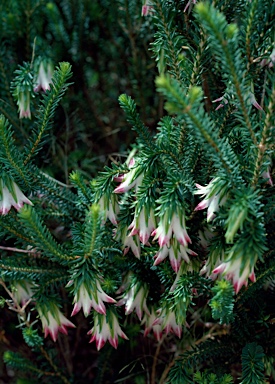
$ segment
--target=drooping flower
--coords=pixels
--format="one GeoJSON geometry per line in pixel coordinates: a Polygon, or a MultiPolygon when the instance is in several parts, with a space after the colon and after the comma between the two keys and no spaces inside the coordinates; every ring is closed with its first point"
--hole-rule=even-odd
{"type": "Polygon", "coordinates": [[[193,251],[188,248],[188,245],[186,246],[181,245],[176,239],[172,238],[169,242],[162,247],[154,257],[155,259],[154,265],[158,265],[160,263],[169,255],[170,263],[174,271],[177,273],[180,267],[182,260],[183,260],[187,263],[191,262],[190,261],[188,254],[192,256],[196,256],[197,254],[193,251]]]}
{"type": "Polygon", "coordinates": [[[120,241],[122,242],[122,246],[124,255],[125,255],[129,252],[130,248],[135,256],[139,259],[141,251],[140,242],[138,235],[127,235],[127,227],[121,227],[123,228],[119,228],[114,231],[114,236],[115,240],[120,241]]]}
{"type": "Polygon", "coordinates": [[[105,224],[107,217],[115,226],[117,223],[117,216],[119,212],[119,207],[118,203],[117,196],[112,194],[109,198],[105,193],[100,199],[98,202],[102,211],[104,211],[103,223],[101,224],[105,224]]]}
{"type": "Polygon", "coordinates": [[[129,163],[129,172],[119,179],[119,180],[123,182],[114,190],[114,193],[123,193],[128,191],[134,187],[137,189],[141,183],[144,176],[142,167],[139,165],[135,165],[135,160],[133,157],[129,163]]]}
{"type": "Polygon", "coordinates": [[[256,100],[254,93],[250,92],[250,99],[249,97],[250,102],[253,106],[259,110],[263,110],[263,108],[261,106],[256,100]]]}
{"type": "Polygon", "coordinates": [[[94,314],[94,327],[87,333],[92,336],[89,343],[96,341],[97,350],[100,350],[105,344],[107,339],[111,345],[116,349],[118,346],[118,336],[119,336],[127,340],[129,339],[121,329],[116,316],[112,311],[108,311],[107,316],[99,314],[94,314]]]}
{"type": "Polygon", "coordinates": [[[31,119],[30,103],[31,93],[29,90],[21,90],[19,91],[18,92],[18,102],[19,116],[20,120],[22,118],[27,118],[31,119]]]}
{"type": "Polygon", "coordinates": [[[151,308],[151,310],[149,314],[145,312],[144,317],[141,324],[145,324],[144,337],[145,337],[149,334],[152,329],[153,331],[154,336],[158,342],[160,340],[162,336],[162,328],[160,324],[154,324],[157,318],[157,316],[156,312],[154,308],[151,308]]]}
{"type": "Polygon", "coordinates": [[[180,338],[181,338],[182,334],[182,326],[176,322],[176,316],[175,312],[165,307],[157,311],[158,313],[159,311],[158,317],[154,320],[153,325],[160,325],[162,330],[163,331],[167,334],[171,332],[173,333],[180,338]]]}
{"type": "Polygon", "coordinates": [[[142,9],[141,14],[143,16],[148,16],[148,15],[153,8],[153,6],[152,5],[148,5],[146,1],[146,4],[142,5],[142,9]]]}
{"type": "Polygon", "coordinates": [[[82,283],[74,298],[73,304],[75,304],[72,312],[71,316],[73,316],[79,312],[82,307],[86,318],[89,314],[92,307],[99,313],[105,315],[106,313],[106,308],[104,302],[112,303],[116,303],[116,301],[105,293],[102,288],[98,279],[95,281],[91,281],[86,283],[82,283]]]}
{"type": "Polygon", "coordinates": [[[179,243],[185,247],[190,243],[191,243],[191,239],[187,233],[184,214],[180,214],[179,212],[175,212],[171,213],[168,209],[161,218],[157,230],[153,231],[152,236],[154,236],[154,240],[158,239],[160,247],[167,245],[171,238],[173,233],[176,239],[177,239],[179,243]]]}
{"type": "Polygon", "coordinates": [[[215,216],[215,212],[218,212],[220,206],[221,206],[226,202],[227,196],[226,197],[227,186],[224,181],[220,182],[222,180],[218,177],[216,177],[206,186],[202,186],[198,184],[195,185],[199,189],[193,193],[198,194],[204,196],[202,197],[206,197],[196,206],[195,210],[200,210],[208,208],[207,213],[207,222],[213,220],[215,216]]]}
{"type": "Polygon", "coordinates": [[[45,91],[50,90],[50,85],[52,82],[53,70],[54,72],[52,63],[48,60],[46,61],[41,61],[38,70],[37,76],[35,81],[34,82],[35,85],[34,90],[36,92],[40,91],[42,89],[45,93],[45,91]]]}
{"type": "Polygon", "coordinates": [[[143,313],[143,311],[149,315],[149,311],[147,307],[146,300],[149,291],[147,286],[148,285],[139,283],[134,283],[126,293],[124,293],[116,305],[120,306],[125,304],[125,314],[127,315],[131,313],[132,313],[134,309],[139,319],[140,320],[141,320],[143,313]]]}
{"type": "Polygon", "coordinates": [[[239,292],[243,285],[247,286],[248,282],[248,278],[255,283],[256,279],[254,271],[254,267],[251,267],[249,259],[246,263],[244,267],[242,267],[242,262],[241,258],[237,258],[239,259],[225,261],[212,271],[216,274],[222,273],[228,280],[232,280],[235,291],[237,293],[239,292]]]}
{"type": "Polygon", "coordinates": [[[22,208],[24,203],[31,205],[33,205],[31,201],[24,195],[16,183],[9,178],[5,176],[5,183],[3,179],[0,179],[0,214],[5,215],[8,213],[12,206],[17,210],[21,209],[22,208]]]}
{"type": "Polygon", "coordinates": [[[64,316],[61,312],[58,307],[55,303],[51,302],[48,309],[45,305],[37,305],[37,309],[42,325],[45,336],[46,338],[49,334],[54,341],[58,340],[57,339],[58,332],[65,334],[67,334],[67,327],[75,328],[75,325],[64,316]]]}
{"type": "Polygon", "coordinates": [[[17,302],[22,304],[22,305],[26,304],[29,299],[33,296],[33,292],[32,289],[33,285],[29,282],[24,280],[20,280],[13,283],[13,294],[17,302]]]}
{"type": "Polygon", "coordinates": [[[133,236],[137,234],[139,235],[139,238],[142,243],[145,244],[147,243],[152,232],[156,227],[156,220],[153,209],[148,210],[144,207],[143,207],[139,214],[135,215],[134,219],[130,226],[127,228],[132,231],[131,232],[128,236],[133,236]]]}
{"type": "Polygon", "coordinates": [[[33,74],[32,65],[26,62],[21,66],[20,64],[18,69],[14,72],[18,75],[16,75],[14,82],[12,82],[12,88],[13,92],[12,93],[15,100],[18,106],[19,114],[19,118],[31,118],[30,103],[31,97],[34,97],[33,88],[33,74]]]}
{"type": "Polygon", "coordinates": [[[206,275],[206,277],[210,278],[214,281],[218,276],[214,271],[220,264],[224,262],[225,256],[225,252],[222,244],[218,243],[217,242],[217,246],[210,250],[210,252],[208,255],[208,257],[200,271],[200,275],[206,275]]]}

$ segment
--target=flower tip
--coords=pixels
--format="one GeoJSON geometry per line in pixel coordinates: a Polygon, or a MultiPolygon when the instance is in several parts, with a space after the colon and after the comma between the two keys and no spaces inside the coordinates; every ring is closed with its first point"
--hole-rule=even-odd
{"type": "Polygon", "coordinates": [[[73,310],[71,314],[71,316],[73,316],[77,314],[80,310],[80,307],[77,302],[74,306],[73,310]]]}
{"type": "Polygon", "coordinates": [[[176,260],[171,260],[170,262],[171,266],[175,273],[177,273],[179,270],[180,266],[180,262],[176,260]]]}
{"type": "Polygon", "coordinates": [[[123,331],[122,330],[120,335],[123,339],[128,340],[129,340],[129,339],[123,331]]]}
{"type": "Polygon", "coordinates": [[[235,283],[234,286],[235,293],[238,294],[240,290],[241,289],[243,284],[239,281],[235,283]]]}
{"type": "Polygon", "coordinates": [[[125,192],[125,188],[120,186],[116,187],[118,188],[114,188],[116,189],[112,192],[119,194],[120,193],[124,193],[125,192]]]}
{"type": "Polygon", "coordinates": [[[174,328],[174,332],[177,337],[180,338],[181,338],[182,334],[182,327],[178,326],[174,328]]]}
{"type": "Polygon", "coordinates": [[[94,306],[94,309],[99,313],[103,315],[106,315],[106,309],[104,304],[102,303],[99,304],[94,306]]]}
{"type": "Polygon", "coordinates": [[[45,330],[45,339],[49,334],[50,336],[54,342],[56,342],[58,333],[58,328],[57,328],[53,330],[50,328],[46,327],[45,330]]]}
{"type": "Polygon", "coordinates": [[[198,204],[195,208],[194,210],[196,211],[198,210],[202,210],[206,208],[207,208],[208,205],[206,200],[204,200],[198,204]]]}
{"type": "Polygon", "coordinates": [[[115,304],[118,302],[116,300],[111,297],[107,295],[106,296],[104,300],[105,301],[109,303],[115,304]]]}
{"type": "Polygon", "coordinates": [[[161,248],[167,244],[169,240],[169,237],[167,236],[160,236],[158,240],[159,244],[159,245],[161,248]]]}
{"type": "Polygon", "coordinates": [[[63,325],[62,325],[58,327],[58,331],[66,335],[68,334],[68,332],[65,326],[63,325]]]}
{"type": "Polygon", "coordinates": [[[162,260],[160,260],[162,259],[157,256],[159,255],[156,255],[154,256],[155,260],[153,266],[156,266],[160,264],[162,260]]]}
{"type": "Polygon", "coordinates": [[[153,332],[154,334],[155,339],[159,342],[160,341],[162,336],[162,332],[160,331],[155,331],[153,332]]]}
{"type": "Polygon", "coordinates": [[[250,274],[249,278],[253,283],[256,282],[256,277],[254,271],[250,274]]]}
{"type": "Polygon", "coordinates": [[[118,337],[113,337],[115,338],[110,338],[109,341],[112,346],[116,349],[117,349],[118,345],[118,337]]]}
{"type": "Polygon", "coordinates": [[[96,342],[96,346],[98,351],[104,346],[106,341],[102,339],[97,339],[96,342]]]}

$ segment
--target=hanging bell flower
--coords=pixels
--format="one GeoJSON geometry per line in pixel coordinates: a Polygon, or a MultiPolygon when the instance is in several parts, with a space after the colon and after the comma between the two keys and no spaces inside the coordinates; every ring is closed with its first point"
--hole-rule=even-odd
{"type": "Polygon", "coordinates": [[[39,66],[34,83],[34,91],[37,92],[41,90],[45,92],[50,89],[50,85],[52,82],[52,78],[54,70],[53,63],[49,60],[42,60],[39,65],[39,66]]]}
{"type": "Polygon", "coordinates": [[[37,305],[37,310],[42,323],[43,330],[46,338],[49,334],[54,342],[57,340],[58,332],[65,334],[67,334],[67,328],[70,327],[75,328],[75,325],[64,316],[61,312],[58,307],[55,303],[52,302],[47,305],[37,305]]]}
{"type": "Polygon", "coordinates": [[[94,316],[94,327],[87,333],[92,336],[89,343],[95,341],[96,343],[97,350],[100,350],[105,344],[107,339],[111,345],[117,350],[118,344],[118,336],[124,339],[128,340],[128,338],[122,330],[118,322],[116,315],[112,312],[108,310],[107,316],[96,313],[94,316]]]}
{"type": "Polygon", "coordinates": [[[5,178],[0,179],[0,215],[6,215],[10,210],[12,206],[17,210],[17,211],[23,207],[24,203],[31,205],[33,205],[31,201],[25,196],[16,183],[9,178],[10,177],[5,176],[5,178]]]}
{"type": "Polygon", "coordinates": [[[31,119],[31,115],[30,102],[32,97],[34,97],[33,88],[33,75],[30,63],[24,63],[24,65],[19,67],[19,69],[15,71],[17,75],[12,85],[13,93],[14,98],[18,106],[19,118],[27,118],[31,119]]]}

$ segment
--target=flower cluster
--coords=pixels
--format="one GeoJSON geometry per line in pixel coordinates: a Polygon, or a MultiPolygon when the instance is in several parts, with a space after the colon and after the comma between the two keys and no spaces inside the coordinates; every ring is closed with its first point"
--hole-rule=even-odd
{"type": "Polygon", "coordinates": [[[185,221],[185,214],[183,210],[179,208],[173,212],[171,209],[166,210],[164,214],[161,218],[157,228],[152,234],[154,236],[154,240],[158,240],[160,248],[155,256],[155,260],[154,265],[157,265],[165,259],[169,255],[170,262],[172,267],[175,272],[178,272],[180,265],[183,259],[187,263],[191,262],[188,255],[194,256],[197,254],[188,248],[192,242],[187,232],[185,221]]]}

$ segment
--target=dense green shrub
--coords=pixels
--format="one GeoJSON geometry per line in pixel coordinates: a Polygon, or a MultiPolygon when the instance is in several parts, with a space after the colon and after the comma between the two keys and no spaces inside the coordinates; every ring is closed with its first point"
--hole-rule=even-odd
{"type": "Polygon", "coordinates": [[[153,0],[144,3],[137,1],[26,1],[1,2],[1,62],[0,170],[1,328],[0,349],[3,359],[1,378],[3,382],[102,383],[262,383],[274,380],[274,268],[274,145],[275,63],[274,28],[275,6],[273,0],[221,1],[153,0]]]}

